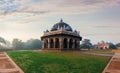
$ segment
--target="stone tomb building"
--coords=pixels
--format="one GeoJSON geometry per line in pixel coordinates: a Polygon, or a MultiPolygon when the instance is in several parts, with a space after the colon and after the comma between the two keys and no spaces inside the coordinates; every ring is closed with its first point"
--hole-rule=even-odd
{"type": "Polygon", "coordinates": [[[79,50],[80,44],[80,40],[81,42],[82,38],[79,33],[80,32],[75,31],[77,30],[73,31],[73,30],[69,24],[63,22],[62,18],[61,21],[53,25],[53,26],[50,31],[46,30],[45,32],[44,30],[44,34],[41,38],[42,42],[42,49],[45,50],[79,50]]]}

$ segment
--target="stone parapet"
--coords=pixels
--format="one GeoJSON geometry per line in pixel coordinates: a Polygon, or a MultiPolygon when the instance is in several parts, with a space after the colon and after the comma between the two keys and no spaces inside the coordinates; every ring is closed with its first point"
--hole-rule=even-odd
{"type": "Polygon", "coordinates": [[[79,37],[80,36],[79,33],[69,31],[61,30],[57,30],[55,31],[45,32],[43,36],[47,36],[59,34],[66,34],[75,36],[79,37]]]}

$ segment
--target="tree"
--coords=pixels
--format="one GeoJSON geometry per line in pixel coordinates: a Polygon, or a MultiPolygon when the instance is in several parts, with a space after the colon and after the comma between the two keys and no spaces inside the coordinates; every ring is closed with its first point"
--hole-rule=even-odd
{"type": "Polygon", "coordinates": [[[110,41],[109,45],[109,48],[112,49],[116,49],[116,46],[112,43],[110,41]]]}
{"type": "Polygon", "coordinates": [[[28,40],[28,41],[24,43],[24,48],[27,49],[40,49],[42,45],[41,41],[38,39],[32,39],[28,40]]]}
{"type": "Polygon", "coordinates": [[[0,43],[6,44],[6,40],[5,42],[4,38],[0,37],[0,43]]]}
{"type": "Polygon", "coordinates": [[[6,45],[9,49],[11,46],[11,45],[10,41],[6,40],[5,39],[6,43],[6,45]]]}
{"type": "Polygon", "coordinates": [[[6,47],[4,47],[6,44],[6,42],[4,38],[0,37],[0,49],[4,49],[6,47]]]}
{"type": "Polygon", "coordinates": [[[85,39],[82,41],[81,48],[89,49],[92,48],[92,44],[89,39],[85,39]]]}
{"type": "Polygon", "coordinates": [[[22,40],[17,39],[13,39],[12,44],[13,48],[16,49],[23,49],[23,44],[22,40]]]}
{"type": "Polygon", "coordinates": [[[117,42],[116,47],[120,47],[120,43],[118,43],[117,42]]]}
{"type": "Polygon", "coordinates": [[[32,46],[32,48],[37,49],[41,48],[41,41],[37,39],[34,39],[31,44],[32,46]]]}

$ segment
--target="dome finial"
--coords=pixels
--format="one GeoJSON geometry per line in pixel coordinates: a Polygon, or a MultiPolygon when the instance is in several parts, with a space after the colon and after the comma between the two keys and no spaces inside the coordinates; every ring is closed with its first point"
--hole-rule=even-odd
{"type": "Polygon", "coordinates": [[[60,22],[63,22],[63,19],[61,18],[60,22]]]}

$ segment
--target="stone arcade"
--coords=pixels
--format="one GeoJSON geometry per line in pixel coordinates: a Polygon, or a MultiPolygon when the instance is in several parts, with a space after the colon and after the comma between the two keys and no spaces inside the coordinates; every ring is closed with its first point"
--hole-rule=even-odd
{"type": "Polygon", "coordinates": [[[41,37],[42,43],[42,49],[45,50],[79,50],[80,44],[80,40],[81,42],[82,38],[79,33],[78,31],[77,33],[76,29],[74,32],[70,25],[67,24],[63,22],[62,18],[61,21],[53,25],[52,29],[49,31],[48,30],[44,31],[44,35],[41,37]]]}

